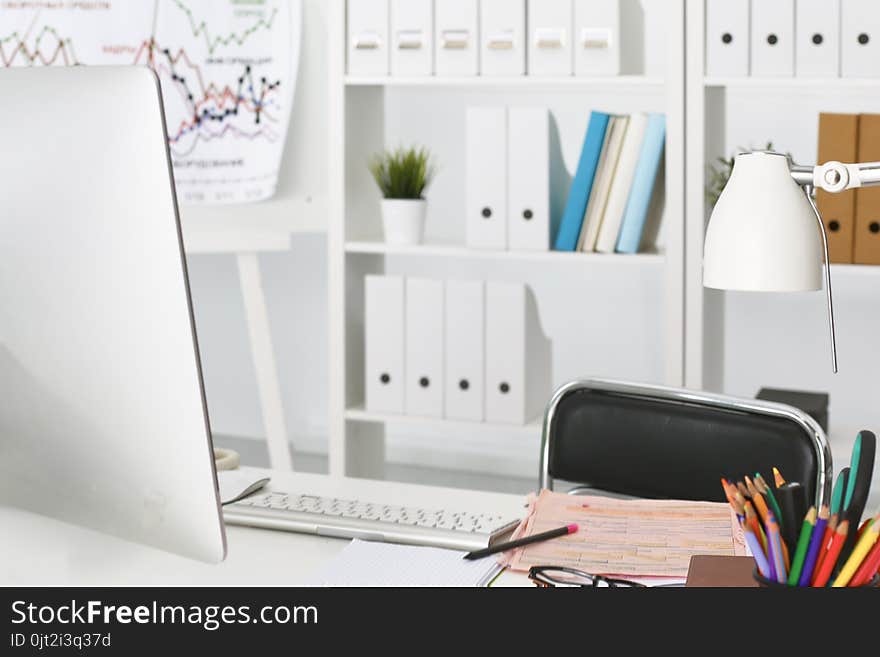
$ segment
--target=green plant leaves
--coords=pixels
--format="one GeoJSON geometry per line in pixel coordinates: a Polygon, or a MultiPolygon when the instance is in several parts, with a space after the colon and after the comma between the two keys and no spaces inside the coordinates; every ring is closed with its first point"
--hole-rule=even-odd
{"type": "Polygon", "coordinates": [[[400,147],[394,150],[388,150],[374,156],[369,163],[369,169],[384,198],[389,199],[421,199],[425,189],[430,183],[435,173],[435,169],[431,162],[430,152],[425,147],[400,147]]]}

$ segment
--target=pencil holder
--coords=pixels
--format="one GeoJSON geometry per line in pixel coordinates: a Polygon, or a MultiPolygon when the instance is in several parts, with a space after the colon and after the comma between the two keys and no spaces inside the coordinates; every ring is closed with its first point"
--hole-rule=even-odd
{"type": "MultiPolygon", "coordinates": [[[[753,572],[753,577],[758,584],[763,588],[786,589],[793,589],[799,587],[790,587],[786,584],[770,580],[761,575],[757,568],[753,572]]],[[[878,573],[868,582],[857,588],[880,588],[880,573],[878,573]]]]}

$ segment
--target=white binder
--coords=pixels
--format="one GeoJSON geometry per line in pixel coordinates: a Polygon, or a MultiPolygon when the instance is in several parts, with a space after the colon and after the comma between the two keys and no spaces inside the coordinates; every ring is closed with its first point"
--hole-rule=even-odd
{"type": "Polygon", "coordinates": [[[419,278],[406,278],[405,341],[405,408],[408,415],[439,417],[443,416],[444,322],[444,281],[419,278]]]}
{"type": "Polygon", "coordinates": [[[796,0],[795,53],[795,72],[798,77],[838,77],[840,73],[840,0],[796,0]]]}
{"type": "Polygon", "coordinates": [[[880,13],[876,0],[841,0],[841,76],[846,77],[880,77],[880,27],[880,13]]]}
{"type": "Polygon", "coordinates": [[[620,41],[621,25],[619,0],[574,0],[574,15],[572,41],[574,57],[574,74],[580,76],[592,76],[615,75],[620,74],[620,41]]]}
{"type": "Polygon", "coordinates": [[[483,281],[463,281],[447,280],[445,287],[446,293],[445,316],[445,418],[480,422],[484,419],[485,315],[485,291],[483,281]]]}
{"type": "Polygon", "coordinates": [[[563,161],[557,128],[552,115],[546,108],[509,108],[508,116],[508,249],[513,250],[549,251],[557,233],[567,197],[570,180],[563,161]]]}
{"type": "Polygon", "coordinates": [[[347,0],[348,48],[348,74],[354,76],[383,76],[389,73],[389,9],[388,0],[347,0]]]}
{"type": "Polygon", "coordinates": [[[487,76],[518,76],[525,74],[526,58],[525,33],[525,0],[480,0],[480,8],[481,74],[487,76]]]}
{"type": "Polygon", "coordinates": [[[479,71],[478,57],[479,49],[478,10],[478,0],[438,0],[435,4],[435,73],[439,76],[476,76],[479,71]]]}
{"type": "Polygon", "coordinates": [[[527,22],[528,30],[528,75],[533,76],[571,76],[573,71],[572,29],[573,23],[573,0],[542,0],[538,2],[529,2],[527,22]]]}
{"type": "Polygon", "coordinates": [[[486,396],[485,417],[487,421],[522,425],[537,418],[543,410],[551,394],[551,344],[544,335],[539,322],[536,303],[530,289],[523,284],[515,283],[486,282],[486,396]]]}
{"type": "Polygon", "coordinates": [[[751,75],[756,76],[776,76],[781,77],[794,75],[794,26],[794,0],[765,0],[758,2],[752,2],[751,13],[751,75]]]}
{"type": "Polygon", "coordinates": [[[391,38],[390,42],[391,56],[391,75],[396,76],[430,76],[433,72],[433,0],[391,0],[390,11],[391,38]]]}
{"type": "Polygon", "coordinates": [[[503,250],[507,249],[507,110],[503,107],[468,108],[466,118],[466,243],[468,247],[503,250]]]}
{"type": "Polygon", "coordinates": [[[365,406],[368,411],[403,414],[404,410],[404,317],[405,297],[404,278],[396,276],[367,275],[365,279],[365,406]]]}
{"type": "Polygon", "coordinates": [[[749,75],[750,67],[750,0],[706,0],[706,76],[715,76],[744,77],[749,75]]]}

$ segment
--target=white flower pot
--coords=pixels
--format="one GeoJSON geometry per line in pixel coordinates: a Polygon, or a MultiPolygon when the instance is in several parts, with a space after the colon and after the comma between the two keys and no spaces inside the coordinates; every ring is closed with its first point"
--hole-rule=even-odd
{"type": "Polygon", "coordinates": [[[423,238],[427,204],[426,199],[382,199],[381,206],[385,243],[399,245],[411,245],[420,244],[423,238]]]}

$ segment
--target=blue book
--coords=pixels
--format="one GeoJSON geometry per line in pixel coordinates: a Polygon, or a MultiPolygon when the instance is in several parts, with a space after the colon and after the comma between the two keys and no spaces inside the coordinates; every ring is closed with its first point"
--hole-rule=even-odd
{"type": "Polygon", "coordinates": [[[558,251],[575,251],[601,152],[610,115],[601,112],[593,111],[590,118],[579,162],[562,217],[554,248],[558,251]]]}
{"type": "Polygon", "coordinates": [[[652,196],[664,149],[666,130],[665,116],[661,114],[650,114],[631,188],[623,218],[616,248],[616,252],[633,254],[638,252],[647,217],[652,196]]]}

